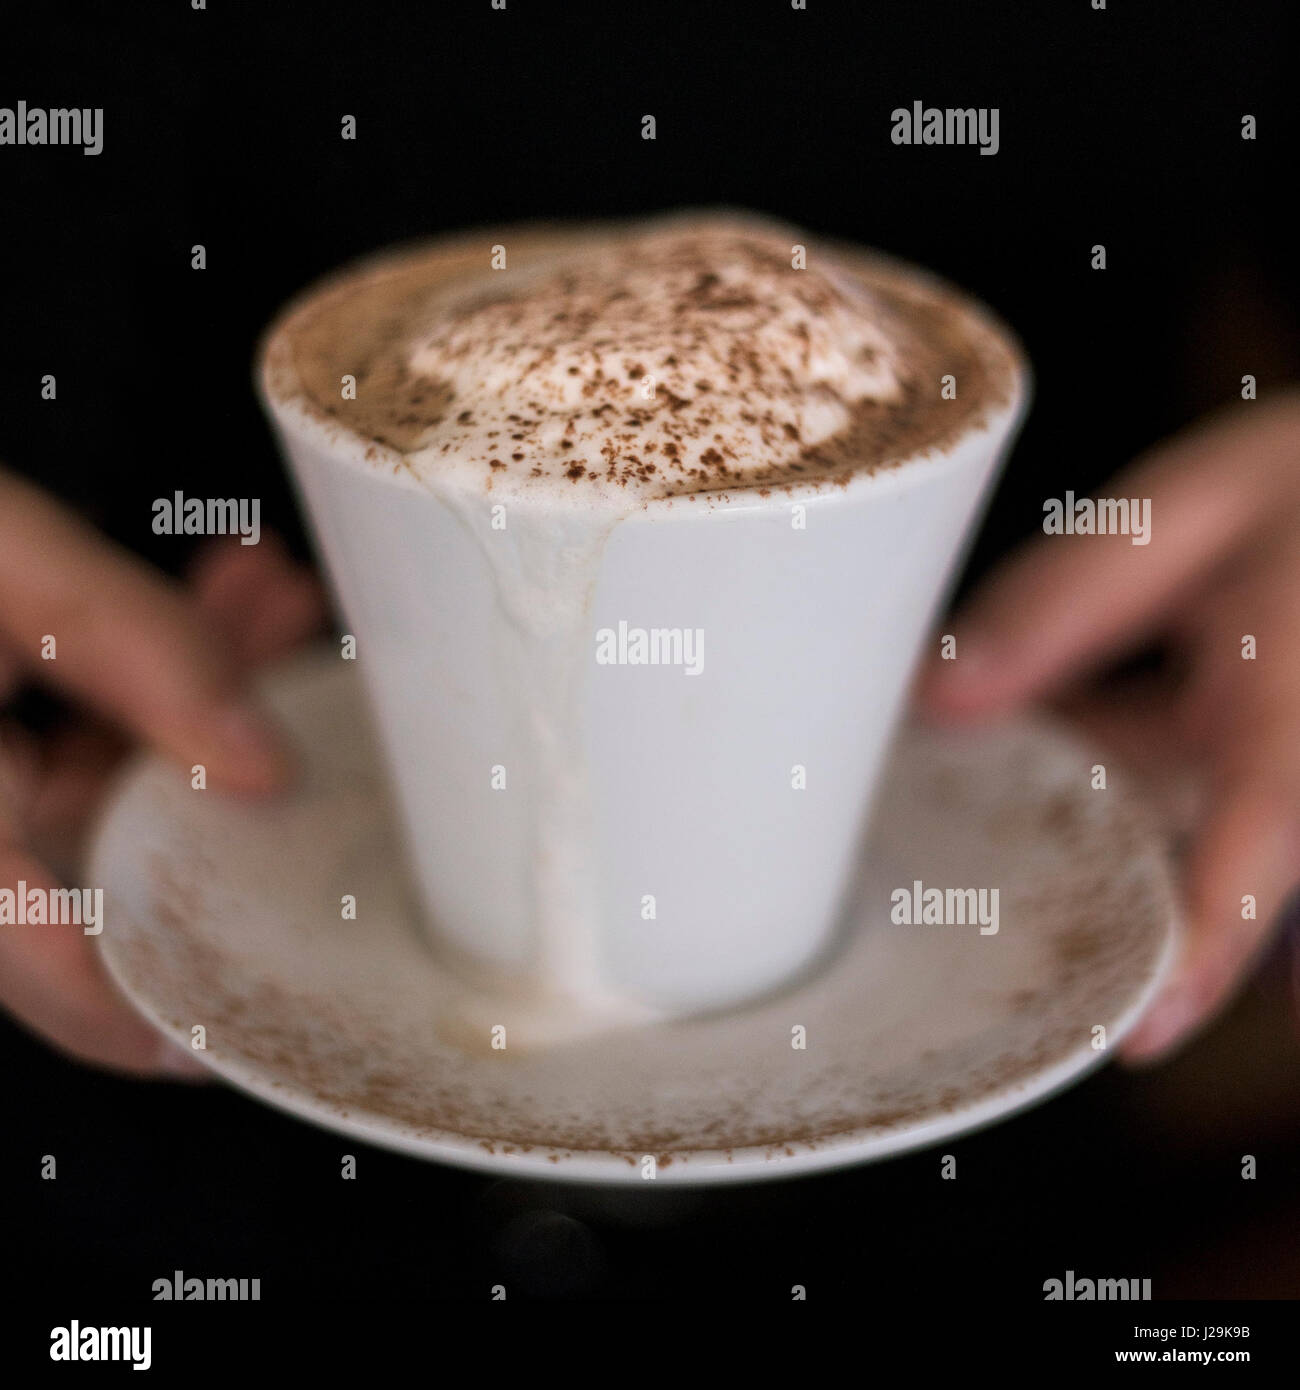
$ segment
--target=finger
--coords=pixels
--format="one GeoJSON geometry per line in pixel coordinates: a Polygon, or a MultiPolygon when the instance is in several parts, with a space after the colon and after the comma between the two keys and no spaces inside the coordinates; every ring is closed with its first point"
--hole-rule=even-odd
{"type": "Polygon", "coordinates": [[[1199,607],[1194,676],[1183,704],[1183,722],[1214,755],[1215,789],[1211,815],[1194,844],[1188,864],[1190,917],[1184,966],[1131,1044],[1132,1056],[1155,1056],[1190,1033],[1224,1004],[1278,921],[1285,900],[1300,882],[1300,599],[1295,580],[1294,540],[1286,525],[1262,528],[1253,545],[1251,563],[1234,566],[1199,607]],[[1248,632],[1255,646],[1242,645],[1248,632]]]}
{"type": "Polygon", "coordinates": [[[69,875],[80,861],[86,832],[99,814],[104,795],[129,747],[124,738],[105,724],[80,723],[60,729],[41,742],[39,776],[22,819],[22,839],[56,874],[69,875]]]}
{"type": "Polygon", "coordinates": [[[1295,795],[1253,777],[1237,784],[1220,800],[1196,838],[1188,862],[1188,918],[1180,961],[1171,979],[1133,1033],[1124,1042],[1120,1054],[1130,1062],[1155,1060],[1186,1040],[1226,1005],[1255,962],[1295,884],[1300,866],[1300,822],[1295,795]]]}
{"type": "Polygon", "coordinates": [[[938,718],[961,719],[999,712],[1057,690],[1076,677],[1135,647],[1159,629],[1177,605],[1250,535],[1258,522],[1295,501],[1294,456],[1300,411],[1289,396],[1276,405],[1235,412],[1176,437],[1121,474],[1106,488],[1106,496],[1150,503],[1148,543],[1134,545],[1132,535],[1057,535],[1038,538],[1001,566],[949,630],[956,638],[956,659],[931,661],[917,690],[922,708],[938,718]]]}
{"type": "Polygon", "coordinates": [[[1112,682],[1099,687],[1069,690],[1052,701],[1051,709],[1074,726],[1079,733],[1131,767],[1147,773],[1186,760],[1185,738],[1177,694],[1170,682],[1159,677],[1112,682]]]}
{"type": "MultiPolygon", "coordinates": [[[[0,1005],[31,1030],[68,1055],[109,1069],[138,1075],[197,1076],[203,1071],[172,1044],[166,1041],[118,995],[105,974],[91,939],[77,925],[5,925],[0,930],[0,1005]]],[[[11,845],[0,845],[0,887],[34,889],[45,894],[58,885],[35,858],[11,845]]]]}
{"type": "Polygon", "coordinates": [[[1170,682],[1160,679],[1117,683],[1094,690],[1069,692],[1050,704],[1096,752],[1095,761],[1117,765],[1109,769],[1112,785],[1127,781],[1135,788],[1143,803],[1156,815],[1173,851],[1181,855],[1193,829],[1204,817],[1204,761],[1193,758],[1184,731],[1184,700],[1170,689],[1170,682]]]}
{"type": "Polygon", "coordinates": [[[24,668],[22,662],[4,645],[0,643],[0,702],[7,700],[19,687],[22,681],[24,668]]]}
{"type": "Polygon", "coordinates": [[[253,668],[293,649],[322,626],[326,612],[324,591],[312,572],[294,562],[282,542],[271,533],[264,532],[258,546],[246,547],[229,538],[203,549],[190,572],[190,581],[200,606],[224,632],[239,662],[253,668]]]}
{"type": "Polygon", "coordinates": [[[1262,777],[1276,776],[1279,755],[1300,780],[1300,740],[1295,731],[1300,722],[1300,588],[1293,518],[1285,514],[1253,536],[1250,556],[1228,566],[1196,603],[1196,629],[1187,633],[1186,644],[1195,668],[1195,679],[1189,686],[1186,725],[1190,736],[1202,744],[1215,744],[1223,750],[1225,776],[1235,771],[1235,764],[1254,764],[1262,777]],[[1253,643],[1253,655],[1247,657],[1246,637],[1253,643]],[[1264,747],[1261,739],[1272,739],[1273,747],[1264,747]]]}
{"type": "Polygon", "coordinates": [[[179,588],[69,514],[41,492],[0,471],[0,630],[36,673],[73,694],[174,758],[204,765],[213,784],[244,792],[269,792],[283,784],[288,770],[286,754],[271,725],[244,693],[239,672],[196,605],[179,588]]]}
{"type": "Polygon", "coordinates": [[[37,743],[33,735],[15,720],[0,721],[0,840],[7,839],[24,820],[31,801],[37,790],[41,768],[41,761],[37,743]]]}

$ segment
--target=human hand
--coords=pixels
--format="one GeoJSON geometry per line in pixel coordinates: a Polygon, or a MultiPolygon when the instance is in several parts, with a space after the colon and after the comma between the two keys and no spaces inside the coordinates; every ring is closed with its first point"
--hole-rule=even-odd
{"type": "MultiPolygon", "coordinates": [[[[108,777],[134,738],[183,764],[204,763],[212,787],[250,796],[273,795],[291,772],[280,737],[247,696],[244,679],[252,668],[294,646],[320,624],[325,609],[319,587],[270,536],[251,547],[218,543],[199,557],[187,590],[115,545],[38,489],[0,469],[0,704],[27,680],[39,679],[74,699],[87,715],[76,725],[40,742],[13,725],[0,727],[0,887],[56,888],[59,870],[70,868],[108,777]],[[56,638],[55,660],[41,659],[45,635],[56,638]]],[[[201,1070],[130,1008],[108,981],[91,940],[73,925],[0,925],[0,1005],[49,1042],[82,1060],[136,1074],[194,1074],[201,1070]]]]}
{"type": "Polygon", "coordinates": [[[1105,496],[1151,499],[1151,543],[1135,546],[1127,535],[1043,536],[1004,563],[948,630],[956,634],[956,660],[930,662],[918,691],[923,712],[948,723],[1000,716],[1035,700],[1049,700],[1141,769],[1195,769],[1204,776],[1204,805],[1190,842],[1184,890],[1187,921],[1182,961],[1121,1051],[1131,1061],[1156,1058],[1185,1040],[1223,1007],[1250,970],[1300,874],[1300,394],[1292,391],[1212,417],[1151,451],[1108,485],[1105,496]],[[1167,641],[1182,663],[1173,675],[1094,689],[1080,682],[1155,639],[1167,641]],[[1243,920],[1243,896],[1254,896],[1257,916],[1243,920]],[[1258,644],[1255,659],[1242,659],[1247,634],[1258,644]]]}

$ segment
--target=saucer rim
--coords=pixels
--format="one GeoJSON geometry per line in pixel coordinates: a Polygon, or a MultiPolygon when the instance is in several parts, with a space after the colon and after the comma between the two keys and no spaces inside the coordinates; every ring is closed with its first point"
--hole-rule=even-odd
{"type": "MultiPolygon", "coordinates": [[[[810,1139],[796,1138],[734,1148],[661,1150],[654,1181],[674,1185],[709,1185],[801,1175],[899,1155],[987,1127],[1043,1101],[1102,1066],[1137,1022],[1170,974],[1181,938],[1182,916],[1168,852],[1156,855],[1166,893],[1162,922],[1149,918],[1133,930],[1161,938],[1158,954],[1108,1028],[1106,1049],[1097,1052],[1085,1041],[1046,1064],[965,1104],[911,1121],[849,1129],[810,1139]]],[[[222,1079],[271,1106],[327,1130],[414,1157],[448,1163],[464,1169],[516,1177],[615,1185],[639,1182],[642,1154],[628,1150],[518,1144],[448,1130],[418,1127],[405,1120],[340,1107],[238,1055],[225,1056],[191,1048],[187,1030],[163,1017],[146,992],[127,978],[112,935],[99,936],[98,954],[114,984],[152,1025],[222,1079]]],[[[96,881],[104,881],[104,842],[133,785],[159,760],[140,752],[123,767],[94,827],[85,861],[96,881]]],[[[316,652],[307,652],[268,671],[264,678],[273,687],[313,681],[329,671],[316,652]]],[[[1018,721],[1029,736],[1079,742],[1070,726],[1036,712],[1018,721]]],[[[1133,799],[1144,835],[1144,856],[1162,848],[1159,827],[1142,796],[1133,799]]]]}
{"type": "MultiPolygon", "coordinates": [[[[699,1186],[794,1177],[897,1156],[952,1138],[974,1133],[1029,1109],[1099,1070],[1133,1027],[1169,976],[1178,945],[1179,922],[1175,913],[1164,925],[1164,938],[1157,962],[1108,1032],[1107,1049],[1095,1052],[1084,1044],[1026,1079],[922,1122],[848,1130],[813,1141],[801,1139],[722,1150],[692,1149],[668,1152],[672,1162],[656,1166],[655,1184],[699,1186]]],[[[170,1023],[122,976],[101,937],[100,955],[116,985],[153,1026],[224,1080],[274,1107],[329,1132],[341,1133],[396,1153],[497,1176],[607,1185],[629,1185],[646,1181],[637,1171],[642,1155],[620,1150],[552,1148],[538,1144],[527,1151],[509,1152],[518,1146],[443,1130],[417,1132],[400,1120],[369,1121],[311,1098],[299,1088],[266,1076],[251,1064],[189,1048],[187,1031],[170,1023]]]]}

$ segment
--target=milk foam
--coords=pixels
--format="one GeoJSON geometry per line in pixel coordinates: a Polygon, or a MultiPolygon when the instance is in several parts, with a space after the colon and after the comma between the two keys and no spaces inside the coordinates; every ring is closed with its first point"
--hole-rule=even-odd
{"type": "Polygon", "coordinates": [[[408,373],[451,398],[445,418],[431,425],[412,453],[423,471],[453,465],[508,484],[542,478],[608,491],[655,492],[679,482],[726,484],[766,475],[850,427],[854,406],[898,404],[910,334],[887,304],[831,257],[816,255],[800,270],[797,234],[724,222],[674,222],[640,234],[599,241],[524,269],[484,274],[432,304],[406,359],[408,373]]]}
{"type": "Polygon", "coordinates": [[[890,466],[950,443],[1009,399],[1014,370],[1002,335],[959,291],[858,248],[826,244],[792,227],[744,214],[681,216],[553,230],[524,227],[466,236],[374,262],[329,282],[287,317],[283,339],[267,353],[272,388],[384,449],[397,451],[417,479],[445,478],[481,493],[543,496],[566,505],[611,498],[630,508],[658,498],[709,496],[741,488],[845,482],[855,472],[890,466]]]}

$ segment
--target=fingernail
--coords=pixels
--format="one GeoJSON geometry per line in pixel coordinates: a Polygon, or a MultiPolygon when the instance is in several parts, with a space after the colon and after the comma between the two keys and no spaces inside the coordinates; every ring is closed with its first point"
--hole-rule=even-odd
{"type": "Polygon", "coordinates": [[[290,775],[291,763],[284,738],[270,718],[255,705],[245,702],[226,709],[217,720],[216,733],[226,751],[235,755],[240,761],[260,770],[267,785],[281,786],[290,775]]]}
{"type": "Polygon", "coordinates": [[[1126,1061],[1134,1063],[1155,1062],[1191,1027],[1196,1017],[1196,1000],[1184,987],[1175,987],[1159,997],[1143,1018],[1140,1024],[1121,1046],[1126,1061]]]}
{"type": "Polygon", "coordinates": [[[979,677],[993,669],[997,663],[994,644],[988,634],[970,626],[962,626],[955,635],[954,650],[954,659],[945,663],[950,669],[966,678],[979,677]]]}
{"type": "Polygon", "coordinates": [[[183,1049],[166,1039],[162,1039],[155,1063],[156,1070],[167,1079],[191,1081],[209,1081],[213,1079],[213,1073],[196,1058],[192,1050],[183,1049]]]}
{"type": "Polygon", "coordinates": [[[962,623],[951,632],[952,642],[943,644],[941,657],[932,663],[932,668],[945,683],[963,684],[979,679],[995,666],[995,661],[992,643],[985,634],[962,623]]]}
{"type": "Polygon", "coordinates": [[[938,723],[962,722],[983,712],[990,674],[996,665],[991,645],[962,627],[957,633],[951,656],[935,655],[926,663],[917,691],[918,710],[925,718],[938,723]]]}

